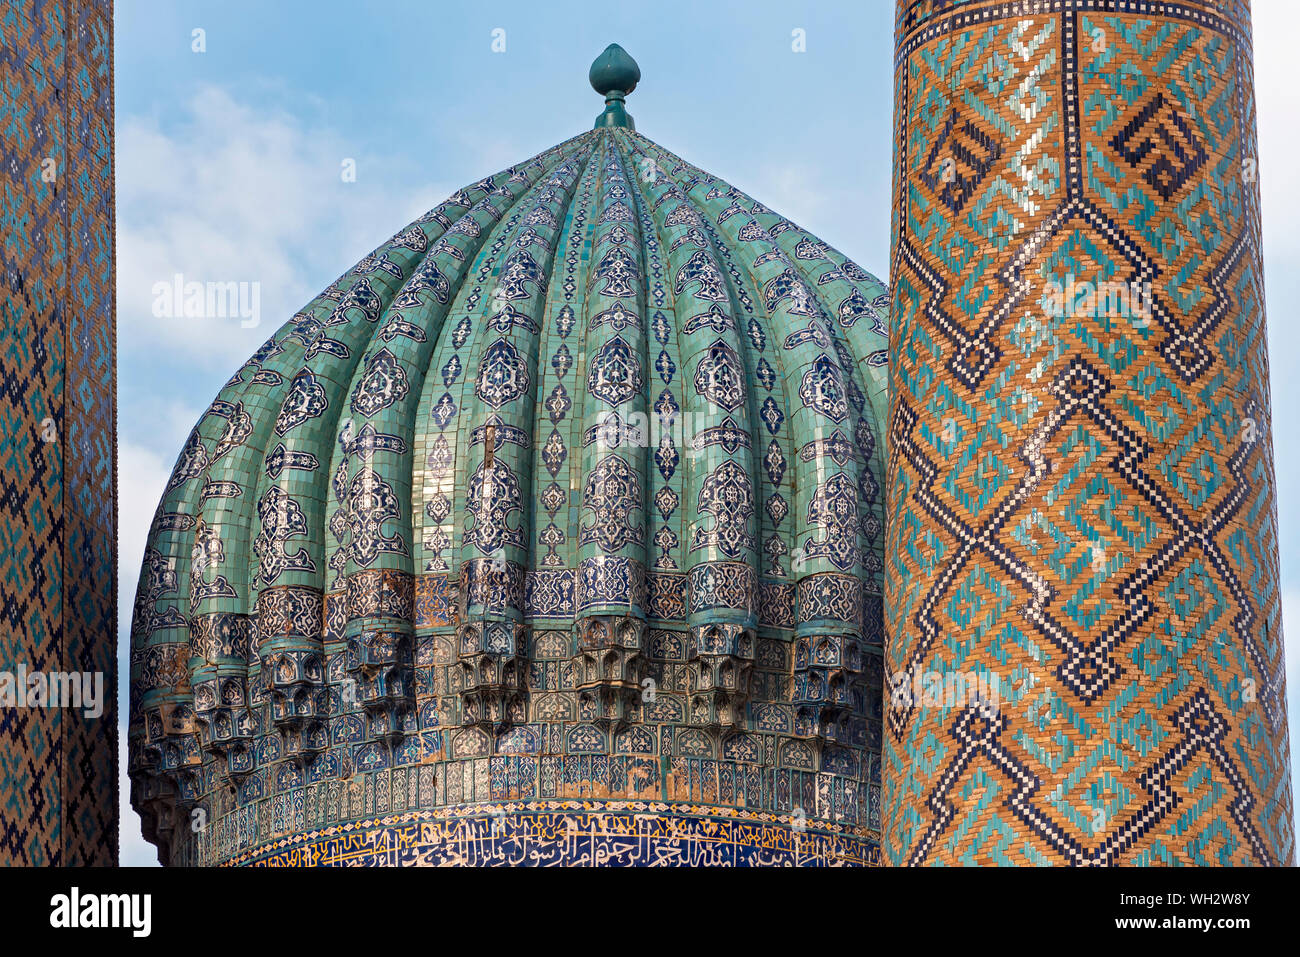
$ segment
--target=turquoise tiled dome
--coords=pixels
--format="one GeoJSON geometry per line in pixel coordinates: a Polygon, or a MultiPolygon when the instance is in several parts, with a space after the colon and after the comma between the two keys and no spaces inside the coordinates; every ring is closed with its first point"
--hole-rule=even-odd
{"type": "MultiPolygon", "coordinates": [[[[382,768],[505,754],[595,751],[723,760],[770,739],[780,752],[769,762],[831,775],[852,784],[852,807],[808,814],[868,825],[867,783],[878,779],[883,426],[887,299],[884,284],[776,212],[632,131],[619,93],[595,129],[459,191],[364,258],[290,319],[236,372],[190,434],[152,522],[132,630],[132,799],[165,856],[192,838],[175,811],[202,804],[217,817],[304,785],[382,768]]],[[[458,792],[429,800],[471,803],[483,795],[458,792]]],[[[239,849],[236,843],[197,853],[220,859],[239,849]]]]}

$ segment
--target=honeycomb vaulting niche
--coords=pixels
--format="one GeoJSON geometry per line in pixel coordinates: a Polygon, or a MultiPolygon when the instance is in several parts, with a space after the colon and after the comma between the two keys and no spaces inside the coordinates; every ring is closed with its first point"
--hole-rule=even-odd
{"type": "Polygon", "coordinates": [[[885,720],[883,841],[888,861],[899,864],[1289,864],[1294,850],[1280,617],[1249,13],[1244,2],[1082,0],[1030,3],[905,0],[898,5],[886,581],[890,691],[885,720]],[[933,676],[999,683],[998,707],[925,692],[933,676]]]}
{"type": "Polygon", "coordinates": [[[164,863],[876,863],[878,856],[882,684],[882,479],[887,295],[882,283],[777,213],[637,134],[623,104],[640,77],[632,58],[613,45],[592,65],[591,82],[607,103],[593,130],[460,191],[367,256],[292,318],[231,379],[189,436],[153,522],[132,620],[131,798],[164,863]]]}

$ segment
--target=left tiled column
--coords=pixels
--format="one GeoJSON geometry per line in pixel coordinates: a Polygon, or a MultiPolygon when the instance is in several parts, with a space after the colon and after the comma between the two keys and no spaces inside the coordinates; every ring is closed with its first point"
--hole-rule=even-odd
{"type": "Polygon", "coordinates": [[[112,3],[107,0],[11,0],[0,13],[0,223],[0,523],[0,863],[34,865],[109,865],[117,863],[116,754],[116,564],[114,230],[112,3]],[[50,692],[74,680],[100,689],[99,708],[51,707],[50,692]],[[46,695],[36,695],[28,679],[45,685],[46,695]]]}

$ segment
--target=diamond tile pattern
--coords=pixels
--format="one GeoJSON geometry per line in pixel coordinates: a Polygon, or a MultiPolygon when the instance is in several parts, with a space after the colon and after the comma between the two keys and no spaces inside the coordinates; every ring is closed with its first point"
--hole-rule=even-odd
{"type": "Polygon", "coordinates": [[[0,865],[110,865],[117,859],[115,450],[112,6],[107,0],[16,0],[0,9],[0,215],[4,244],[0,251],[0,542],[0,670],[11,676],[18,672],[99,673],[107,706],[99,718],[87,718],[80,708],[0,707],[0,865]]]}
{"type": "Polygon", "coordinates": [[[887,861],[898,864],[1287,864],[1294,860],[1260,240],[1249,12],[1242,2],[1070,0],[1039,4],[957,0],[900,0],[898,28],[886,569],[887,663],[891,680],[885,718],[883,840],[887,861]],[[982,697],[949,695],[955,677],[983,688],[982,697]]]}

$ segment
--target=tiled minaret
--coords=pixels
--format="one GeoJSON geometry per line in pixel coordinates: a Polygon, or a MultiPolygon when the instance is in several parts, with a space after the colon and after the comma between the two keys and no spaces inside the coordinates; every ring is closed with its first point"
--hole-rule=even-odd
{"type": "Polygon", "coordinates": [[[900,864],[1288,864],[1294,855],[1282,649],[1249,10],[1243,2],[903,0],[898,7],[887,536],[887,661],[893,681],[885,719],[883,841],[888,861],[900,864]]]}
{"type": "Polygon", "coordinates": [[[112,5],[108,0],[11,0],[0,9],[0,394],[0,671],[10,678],[9,696],[0,695],[0,864],[47,865],[115,864],[117,858],[115,449],[112,5]],[[56,673],[101,681],[103,713],[89,718],[84,707],[50,707],[49,677],[56,673]],[[41,696],[28,677],[46,685],[41,696]]]}

